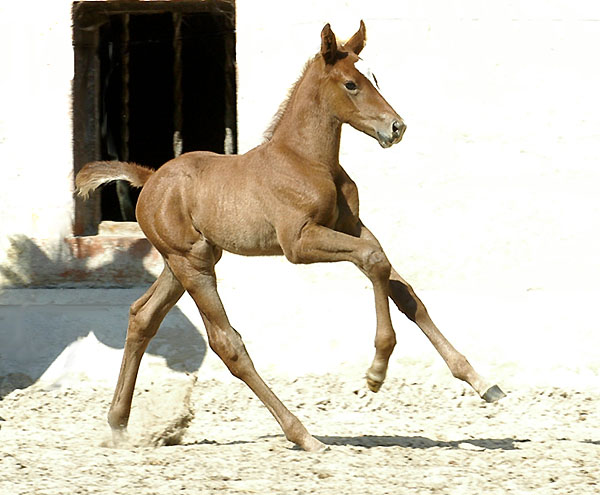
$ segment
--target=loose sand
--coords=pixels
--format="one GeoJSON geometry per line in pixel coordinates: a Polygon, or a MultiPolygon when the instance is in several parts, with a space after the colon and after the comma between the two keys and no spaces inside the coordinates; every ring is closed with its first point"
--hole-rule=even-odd
{"type": "Polygon", "coordinates": [[[0,493],[26,495],[91,494],[258,493],[265,494],[315,493],[324,494],[483,493],[593,494],[600,490],[600,438],[599,389],[591,387],[536,387],[529,385],[505,391],[510,395],[496,404],[486,404],[451,376],[440,378],[426,363],[413,362],[396,371],[377,395],[367,391],[358,368],[342,374],[307,375],[294,379],[266,376],[275,391],[316,437],[330,447],[325,453],[311,454],[296,449],[282,435],[276,422],[245,386],[237,381],[203,380],[191,375],[175,381],[156,377],[137,388],[130,424],[130,447],[113,448],[105,416],[112,391],[107,387],[64,387],[48,391],[39,386],[13,391],[0,402],[0,493]]]}

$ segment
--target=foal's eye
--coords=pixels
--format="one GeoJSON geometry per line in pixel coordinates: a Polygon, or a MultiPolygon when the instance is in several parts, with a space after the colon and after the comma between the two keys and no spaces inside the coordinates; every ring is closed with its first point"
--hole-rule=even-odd
{"type": "Polygon", "coordinates": [[[350,91],[355,91],[357,88],[357,86],[355,82],[351,81],[347,81],[345,84],[345,88],[350,91]]]}

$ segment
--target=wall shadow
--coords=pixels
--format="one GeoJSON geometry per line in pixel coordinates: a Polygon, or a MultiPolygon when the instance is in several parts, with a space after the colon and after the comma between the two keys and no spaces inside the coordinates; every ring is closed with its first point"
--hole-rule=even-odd
{"type": "MultiPolygon", "coordinates": [[[[8,262],[0,266],[0,275],[5,288],[35,289],[44,288],[56,289],[56,296],[50,291],[22,291],[3,291],[0,287],[0,398],[16,389],[25,388],[35,383],[61,354],[74,342],[93,334],[99,342],[113,349],[122,349],[125,341],[129,306],[148,289],[156,277],[143,266],[144,255],[152,248],[144,238],[142,244],[135,242],[124,249],[111,250],[106,262],[91,268],[87,268],[88,258],[74,256],[71,248],[65,243],[51,257],[31,239],[24,236],[16,236],[10,239],[8,262]],[[84,297],[81,290],[88,288],[100,289],[123,288],[132,289],[127,291],[87,290],[84,297]]],[[[169,312],[146,353],[162,357],[170,369],[181,372],[193,372],[199,369],[206,355],[207,344],[193,323],[176,306],[169,312]]]]}

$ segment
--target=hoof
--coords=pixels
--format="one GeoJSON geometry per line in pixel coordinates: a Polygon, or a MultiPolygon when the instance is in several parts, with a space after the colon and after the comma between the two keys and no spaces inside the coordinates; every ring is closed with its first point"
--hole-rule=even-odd
{"type": "Polygon", "coordinates": [[[368,387],[372,392],[377,393],[380,389],[384,381],[380,381],[373,378],[369,376],[366,377],[368,387]]]}
{"type": "Polygon", "coordinates": [[[327,451],[331,449],[326,445],[319,441],[315,439],[315,443],[311,443],[311,444],[312,445],[303,447],[303,448],[306,452],[315,453],[319,453],[327,451]]]}
{"type": "Polygon", "coordinates": [[[491,387],[482,395],[482,397],[486,402],[491,403],[495,402],[502,398],[506,396],[506,394],[496,385],[495,385],[491,387]]]}
{"type": "Polygon", "coordinates": [[[380,389],[382,385],[382,382],[377,382],[367,378],[367,383],[368,387],[372,392],[377,393],[380,389]]]}
{"type": "Polygon", "coordinates": [[[307,452],[313,453],[317,453],[324,452],[330,450],[328,446],[311,436],[303,441],[296,444],[296,448],[299,448],[307,452]]]}

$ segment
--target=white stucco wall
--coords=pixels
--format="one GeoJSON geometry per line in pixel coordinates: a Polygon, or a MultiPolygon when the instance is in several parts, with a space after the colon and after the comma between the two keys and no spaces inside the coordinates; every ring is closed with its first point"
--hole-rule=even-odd
{"type": "Polygon", "coordinates": [[[73,169],[71,105],[71,83],[73,76],[73,57],[70,10],[71,1],[25,3],[4,1],[0,3],[0,147],[0,287],[13,284],[15,278],[27,283],[33,272],[42,277],[46,268],[44,259],[64,261],[64,245],[61,240],[70,234],[73,215],[72,177],[73,169]],[[32,262],[36,258],[42,259],[41,263],[32,262]]]}
{"type": "Polygon", "coordinates": [[[73,55],[71,29],[71,2],[55,0],[50,2],[25,3],[4,1],[0,3],[0,56],[1,74],[0,81],[0,168],[2,176],[0,186],[0,249],[6,246],[6,236],[20,234],[35,238],[60,238],[70,233],[73,207],[72,196],[72,165],[71,83],[73,76],[73,55]]]}

